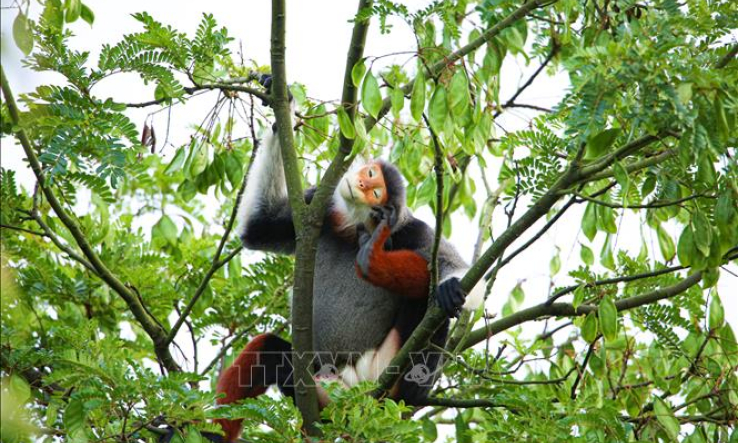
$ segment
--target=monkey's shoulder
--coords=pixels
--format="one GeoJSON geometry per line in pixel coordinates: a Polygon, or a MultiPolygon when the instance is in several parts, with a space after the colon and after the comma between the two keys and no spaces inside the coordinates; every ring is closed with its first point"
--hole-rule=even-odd
{"type": "Polygon", "coordinates": [[[426,249],[432,245],[434,236],[434,230],[424,222],[411,215],[408,221],[391,234],[392,243],[392,249],[397,249],[420,250],[426,249]]]}

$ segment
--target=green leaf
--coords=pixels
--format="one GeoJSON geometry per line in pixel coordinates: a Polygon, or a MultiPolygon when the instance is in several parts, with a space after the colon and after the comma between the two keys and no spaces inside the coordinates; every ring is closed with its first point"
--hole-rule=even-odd
{"type": "Polygon", "coordinates": [[[392,113],[395,118],[399,118],[401,112],[404,106],[404,102],[405,98],[401,87],[396,87],[392,89],[390,94],[391,104],[392,113]]]}
{"type": "Polygon", "coordinates": [[[81,0],[68,0],[65,2],[66,18],[66,22],[71,23],[75,21],[79,18],[81,14],[82,6],[81,0]]]}
{"type": "Polygon", "coordinates": [[[587,142],[585,159],[594,159],[599,157],[605,153],[611,147],[622,130],[619,128],[610,128],[612,129],[607,129],[589,138],[587,142]]]}
{"type": "Polygon", "coordinates": [[[613,164],[613,173],[616,180],[622,189],[623,198],[624,200],[628,192],[630,183],[628,173],[620,161],[613,164]]]}
{"type": "Polygon", "coordinates": [[[703,271],[702,281],[703,285],[703,289],[711,288],[716,285],[719,280],[720,276],[720,272],[718,268],[708,268],[703,271]]]}
{"type": "Polygon", "coordinates": [[[550,272],[551,276],[553,276],[557,274],[560,270],[561,266],[561,262],[560,257],[558,251],[557,254],[553,256],[550,262],[550,272]]]}
{"type": "Polygon", "coordinates": [[[455,441],[458,443],[471,443],[471,438],[469,434],[469,424],[465,419],[463,413],[457,413],[454,421],[455,423],[455,441]]]}
{"type": "Polygon", "coordinates": [[[195,183],[189,179],[182,182],[178,188],[177,191],[185,202],[189,202],[197,193],[197,189],[195,183]]]}
{"type": "Polygon", "coordinates": [[[168,175],[176,172],[182,169],[182,165],[183,166],[186,159],[185,147],[180,147],[177,151],[174,157],[165,170],[164,173],[168,175]]]}
{"type": "Polygon", "coordinates": [[[457,69],[450,82],[448,95],[450,111],[455,118],[462,118],[468,110],[470,101],[469,96],[469,89],[468,80],[463,69],[457,69]]]}
{"type": "Polygon", "coordinates": [[[694,243],[692,229],[690,225],[686,225],[683,230],[678,241],[677,248],[677,256],[681,265],[684,266],[690,266],[692,263],[692,258],[697,252],[694,243]]]}
{"type": "Polygon", "coordinates": [[[424,73],[421,70],[416,77],[411,94],[411,114],[414,120],[418,122],[422,121],[422,114],[425,107],[425,96],[426,90],[424,73]]]}
{"type": "Polygon", "coordinates": [[[361,81],[365,74],[367,69],[365,65],[365,58],[362,58],[353,66],[351,76],[352,74],[352,80],[353,84],[357,87],[360,85],[361,81]]]}
{"type": "Polygon", "coordinates": [[[61,0],[47,0],[44,4],[44,9],[42,16],[43,21],[49,25],[49,27],[60,33],[64,25],[64,14],[62,8],[61,0]]]}
{"type": "Polygon", "coordinates": [[[694,212],[692,219],[692,225],[694,229],[694,243],[697,249],[705,256],[709,256],[710,250],[710,246],[712,239],[712,229],[707,218],[703,212],[698,210],[694,212]]]}
{"type": "Polygon", "coordinates": [[[244,173],[242,164],[239,160],[235,155],[229,155],[225,157],[225,172],[229,182],[230,182],[232,189],[240,187],[243,177],[244,173]]]}
{"type": "Polygon", "coordinates": [[[320,105],[310,108],[306,116],[313,117],[309,119],[308,125],[303,126],[303,132],[305,136],[307,144],[312,148],[318,147],[322,143],[325,141],[330,129],[330,121],[326,113],[326,105],[321,103],[320,105]]]}
{"type": "Polygon", "coordinates": [[[608,235],[602,248],[600,252],[600,263],[606,268],[611,270],[615,270],[616,266],[612,250],[611,241],[611,237],[612,236],[608,235]]]}
{"type": "Polygon", "coordinates": [[[337,109],[337,116],[340,130],[343,136],[348,139],[354,139],[356,134],[354,126],[347,113],[343,107],[339,106],[337,109]]]}
{"type": "Polygon", "coordinates": [[[67,432],[68,436],[78,439],[86,440],[84,435],[86,415],[83,403],[79,398],[73,398],[67,405],[64,412],[63,419],[64,428],[67,432]]]}
{"type": "Polygon", "coordinates": [[[209,144],[206,142],[195,142],[192,146],[192,151],[190,155],[188,172],[190,177],[194,178],[203,172],[208,165],[209,159],[209,144]]]}
{"type": "Polygon", "coordinates": [[[596,205],[597,221],[597,227],[601,230],[610,234],[617,234],[617,226],[615,221],[616,217],[616,209],[601,205],[596,205]]]}
{"type": "MultiPolygon", "coordinates": [[[[289,90],[292,94],[294,99],[297,106],[303,106],[306,99],[306,90],[304,85],[297,83],[293,83],[288,86],[289,90]]],[[[210,69],[211,71],[215,68],[211,65],[210,69]]]]}
{"type": "Polygon", "coordinates": [[[446,91],[442,84],[438,84],[435,89],[430,101],[428,111],[428,117],[431,127],[436,133],[440,133],[443,131],[448,113],[447,96],[446,91]]]}
{"type": "Polygon", "coordinates": [[[691,101],[692,95],[692,83],[682,83],[677,86],[677,94],[682,105],[686,105],[691,101]]]}
{"type": "Polygon", "coordinates": [[[426,417],[421,423],[423,432],[424,440],[432,442],[436,440],[438,436],[436,423],[426,417]]]}
{"type": "Polygon", "coordinates": [[[594,255],[592,250],[587,246],[583,244],[580,244],[580,255],[581,259],[586,265],[591,266],[594,264],[594,255]]]}
{"type": "Polygon", "coordinates": [[[714,165],[710,158],[708,154],[703,154],[699,156],[698,162],[698,166],[696,176],[697,181],[705,185],[714,186],[716,182],[716,174],[715,170],[714,165]]]}
{"type": "Polygon", "coordinates": [[[362,87],[362,106],[371,116],[377,119],[382,107],[382,98],[378,83],[371,71],[368,71],[364,79],[362,87]]]}
{"type": "Polygon", "coordinates": [[[183,443],[203,443],[206,441],[197,429],[191,426],[190,425],[187,429],[186,435],[183,443]]]}
{"type": "Polygon", "coordinates": [[[715,330],[722,326],[724,322],[724,309],[721,302],[720,298],[717,293],[715,290],[712,298],[710,303],[709,310],[708,325],[710,330],[715,330]]]}
{"type": "Polygon", "coordinates": [[[30,54],[34,45],[34,40],[30,22],[24,13],[19,13],[16,17],[13,24],[13,37],[17,46],[26,56],[30,54]]]}
{"type": "Polygon", "coordinates": [[[655,188],[656,184],[656,176],[652,174],[649,174],[644,181],[641,190],[641,194],[644,198],[652,193],[655,188]]]}
{"type": "Polygon", "coordinates": [[[23,404],[31,399],[31,393],[30,388],[28,384],[24,379],[17,375],[13,374],[10,377],[8,388],[12,396],[13,400],[19,403],[23,404]]]}
{"type": "Polygon", "coordinates": [[[586,237],[591,241],[595,238],[597,231],[597,205],[591,202],[587,204],[581,223],[582,230],[586,237]]]}
{"type": "Polygon", "coordinates": [[[668,435],[672,441],[677,441],[680,429],[680,425],[678,421],[674,416],[672,409],[659,397],[654,397],[654,413],[658,422],[668,435]]]}
{"type": "Polygon", "coordinates": [[[661,253],[665,261],[671,261],[674,257],[676,253],[673,239],[660,224],[657,228],[657,233],[658,241],[661,253]]]}
{"type": "Polygon", "coordinates": [[[586,342],[591,343],[596,339],[598,330],[598,324],[597,317],[594,312],[590,312],[586,317],[582,325],[581,329],[581,333],[582,337],[586,342]]]}
{"type": "Polygon", "coordinates": [[[93,12],[92,11],[87,5],[83,4],[82,4],[81,8],[80,17],[86,22],[90,25],[93,25],[95,17],[93,12]]]}
{"type": "Polygon", "coordinates": [[[168,243],[172,244],[176,244],[178,236],[178,231],[176,226],[172,220],[167,215],[163,215],[159,221],[152,227],[152,238],[156,237],[160,237],[167,241],[168,243]]]}
{"type": "Polygon", "coordinates": [[[518,283],[514,288],[511,293],[511,299],[515,301],[516,306],[521,306],[524,301],[525,296],[521,283],[518,283]]]}
{"type": "Polygon", "coordinates": [[[575,310],[578,306],[580,306],[584,300],[586,293],[584,284],[581,284],[574,290],[572,304],[575,310]]]}
{"type": "Polygon", "coordinates": [[[618,333],[618,313],[615,305],[609,295],[606,295],[599,304],[598,315],[600,327],[603,335],[608,342],[614,341],[617,337],[618,333]]]}
{"type": "Polygon", "coordinates": [[[735,214],[736,212],[733,199],[731,198],[730,191],[723,191],[718,197],[715,207],[715,221],[717,226],[730,227],[735,219],[735,214]]]}

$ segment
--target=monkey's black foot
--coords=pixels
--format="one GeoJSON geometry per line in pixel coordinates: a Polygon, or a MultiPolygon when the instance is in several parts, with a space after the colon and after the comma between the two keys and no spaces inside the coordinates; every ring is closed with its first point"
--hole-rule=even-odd
{"type": "Polygon", "coordinates": [[[459,279],[455,277],[452,277],[439,285],[436,292],[436,300],[440,308],[443,309],[449,318],[454,317],[458,317],[466,297],[466,293],[462,287],[459,279]]]}
{"type": "Polygon", "coordinates": [[[391,230],[394,227],[398,220],[398,216],[397,211],[395,207],[391,205],[386,205],[384,206],[378,206],[372,207],[372,213],[371,215],[377,224],[382,223],[380,222],[385,221],[391,230]]]}

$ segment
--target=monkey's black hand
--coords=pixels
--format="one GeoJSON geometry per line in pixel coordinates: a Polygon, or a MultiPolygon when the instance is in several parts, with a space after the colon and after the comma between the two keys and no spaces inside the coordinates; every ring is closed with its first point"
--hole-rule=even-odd
{"type": "Polygon", "coordinates": [[[370,239],[371,235],[363,223],[359,223],[356,228],[357,232],[357,237],[358,243],[360,248],[364,246],[370,239]]]}
{"type": "Polygon", "coordinates": [[[382,223],[380,222],[385,221],[390,229],[394,227],[398,220],[397,210],[394,206],[390,205],[385,205],[383,206],[378,206],[372,207],[372,212],[371,216],[377,224],[382,223]]]}
{"type": "MultiPolygon", "coordinates": [[[[266,89],[270,96],[272,95],[272,88],[273,78],[272,74],[261,74],[258,79],[258,82],[266,89]]],[[[289,100],[292,101],[293,97],[288,87],[287,89],[289,100]]],[[[263,100],[262,103],[263,106],[270,106],[270,104],[267,100],[263,100]]]]}
{"type": "MultiPolygon", "coordinates": [[[[357,226],[358,243],[360,247],[356,259],[356,263],[363,277],[368,279],[370,263],[375,246],[381,240],[382,232],[387,225],[386,220],[379,223],[370,236],[363,224],[357,226]]],[[[384,246],[386,247],[391,240],[391,238],[387,238],[384,246]]]]}
{"type": "Polygon", "coordinates": [[[452,277],[440,284],[436,292],[436,300],[440,308],[443,309],[449,318],[454,317],[458,317],[466,297],[466,293],[462,287],[459,279],[455,277],[452,277]]]}
{"type": "Polygon", "coordinates": [[[271,91],[272,78],[272,74],[261,74],[258,79],[258,81],[263,87],[269,91],[271,91]]]}

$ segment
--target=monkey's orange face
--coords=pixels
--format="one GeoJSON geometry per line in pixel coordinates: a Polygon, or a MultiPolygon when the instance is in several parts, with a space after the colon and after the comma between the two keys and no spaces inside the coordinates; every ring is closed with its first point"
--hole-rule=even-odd
{"type": "Polygon", "coordinates": [[[350,171],[344,177],[339,184],[339,192],[343,198],[356,204],[363,204],[369,206],[379,206],[384,205],[387,201],[387,192],[384,177],[380,165],[377,163],[371,162],[355,170],[350,171]]]}

